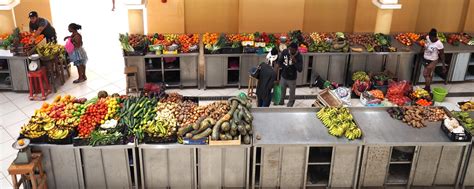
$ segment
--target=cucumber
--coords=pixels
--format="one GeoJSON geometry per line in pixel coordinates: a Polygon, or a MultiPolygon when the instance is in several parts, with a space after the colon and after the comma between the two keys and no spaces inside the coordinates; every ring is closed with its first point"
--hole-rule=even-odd
{"type": "Polygon", "coordinates": [[[239,109],[236,109],[233,114],[233,121],[237,123],[241,121],[238,119],[240,117],[238,116],[240,111],[239,109]]]}
{"type": "Polygon", "coordinates": [[[195,134],[200,133],[204,131],[208,128],[212,126],[210,124],[211,120],[214,120],[211,118],[207,118],[203,120],[200,124],[200,126],[198,130],[195,130],[190,133],[195,134]]]}
{"type": "Polygon", "coordinates": [[[224,122],[221,126],[222,131],[226,132],[230,130],[230,126],[229,122],[224,122]]]}
{"type": "Polygon", "coordinates": [[[244,127],[244,130],[243,128],[241,132],[240,130],[240,134],[243,135],[247,135],[248,133],[246,129],[244,127]]]}
{"type": "Polygon", "coordinates": [[[202,116],[199,118],[198,119],[195,123],[195,125],[193,125],[193,129],[196,130],[198,130],[200,127],[201,122],[206,119],[206,116],[202,116]]]}
{"type": "Polygon", "coordinates": [[[178,130],[177,134],[178,136],[182,136],[191,131],[192,131],[193,127],[192,128],[193,124],[189,124],[188,126],[183,127],[179,129],[178,130]]]}
{"type": "Polygon", "coordinates": [[[220,119],[216,125],[215,124],[212,130],[212,134],[211,136],[212,140],[218,140],[220,135],[220,126],[219,122],[221,122],[221,121],[220,119]]]}
{"type": "Polygon", "coordinates": [[[247,131],[251,131],[252,129],[251,125],[250,124],[246,124],[245,127],[245,128],[247,131]]]}
{"type": "Polygon", "coordinates": [[[231,136],[236,137],[234,136],[238,136],[237,130],[230,130],[230,132],[229,132],[231,136]]]}
{"type": "Polygon", "coordinates": [[[230,133],[226,133],[225,136],[226,136],[226,140],[232,140],[233,138],[230,133]]]}
{"type": "Polygon", "coordinates": [[[246,129],[245,128],[243,125],[242,125],[238,125],[238,131],[241,132],[246,129]]]}
{"type": "Polygon", "coordinates": [[[251,109],[252,108],[252,104],[249,102],[247,102],[246,107],[247,109],[251,109]]]}
{"type": "Polygon", "coordinates": [[[208,128],[206,130],[198,134],[193,136],[192,138],[193,140],[197,140],[208,136],[212,133],[212,129],[208,128]]]}
{"type": "Polygon", "coordinates": [[[214,126],[213,128],[212,137],[213,140],[218,140],[220,133],[220,128],[223,123],[229,120],[232,114],[229,114],[229,113],[225,115],[220,119],[217,122],[214,126]]]}
{"type": "Polygon", "coordinates": [[[227,138],[225,134],[220,134],[219,139],[222,140],[227,140],[227,138]]]}
{"type": "Polygon", "coordinates": [[[237,131],[238,127],[236,123],[237,122],[232,122],[231,125],[231,131],[237,131]]]}
{"type": "Polygon", "coordinates": [[[245,135],[243,139],[243,143],[246,144],[250,144],[251,140],[249,135],[245,135]]]}
{"type": "Polygon", "coordinates": [[[242,120],[242,119],[244,115],[244,111],[240,111],[238,115],[238,119],[241,120],[242,120]]]}
{"type": "Polygon", "coordinates": [[[238,101],[232,101],[231,106],[231,110],[227,113],[231,115],[229,116],[232,116],[234,112],[237,108],[239,104],[238,101]]]}

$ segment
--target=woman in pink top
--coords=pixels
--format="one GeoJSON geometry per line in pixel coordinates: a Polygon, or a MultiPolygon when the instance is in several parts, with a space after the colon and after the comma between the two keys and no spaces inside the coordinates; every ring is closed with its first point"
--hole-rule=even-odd
{"type": "Polygon", "coordinates": [[[428,92],[432,92],[430,86],[432,81],[433,75],[433,73],[438,63],[441,62],[443,66],[443,71],[445,74],[447,70],[446,68],[444,52],[444,46],[437,36],[437,30],[435,29],[431,29],[428,36],[426,37],[426,41],[425,45],[423,49],[424,50],[423,59],[423,64],[425,67],[423,74],[423,75],[425,79],[425,88],[428,92]]]}

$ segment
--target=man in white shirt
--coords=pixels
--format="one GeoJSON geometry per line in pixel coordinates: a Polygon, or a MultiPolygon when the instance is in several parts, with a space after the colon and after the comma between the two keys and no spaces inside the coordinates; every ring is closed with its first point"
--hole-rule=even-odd
{"type": "Polygon", "coordinates": [[[432,81],[433,73],[438,63],[441,62],[443,66],[443,72],[446,74],[447,70],[445,62],[444,50],[444,46],[437,36],[437,32],[436,29],[431,29],[428,36],[426,37],[426,41],[425,45],[423,49],[424,50],[423,59],[423,66],[425,66],[424,70],[423,75],[425,79],[425,88],[428,92],[432,92],[430,86],[432,81]]]}

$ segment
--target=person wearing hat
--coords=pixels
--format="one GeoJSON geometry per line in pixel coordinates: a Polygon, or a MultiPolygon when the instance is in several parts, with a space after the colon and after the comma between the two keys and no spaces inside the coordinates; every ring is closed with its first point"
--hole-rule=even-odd
{"type": "Polygon", "coordinates": [[[252,77],[258,79],[256,90],[257,102],[257,106],[260,107],[269,107],[272,99],[271,92],[272,89],[277,76],[272,66],[274,61],[276,61],[278,57],[278,53],[277,49],[273,48],[266,56],[267,62],[262,62],[258,67],[252,74],[252,77]]]}
{"type": "Polygon", "coordinates": [[[43,34],[48,42],[56,43],[57,41],[56,32],[54,28],[50,23],[49,21],[43,18],[39,17],[37,12],[32,10],[29,14],[29,18],[30,20],[29,24],[30,32],[34,32],[34,36],[33,37],[43,34]]]}
{"type": "Polygon", "coordinates": [[[284,100],[286,96],[286,89],[289,88],[289,92],[290,94],[288,103],[286,107],[292,107],[295,102],[295,94],[296,86],[297,72],[302,72],[303,66],[303,60],[302,56],[298,51],[298,47],[297,43],[291,43],[288,49],[283,50],[278,58],[277,63],[278,61],[278,67],[281,68],[281,74],[280,85],[282,90],[282,94],[281,99],[279,105],[284,105],[284,100]]]}

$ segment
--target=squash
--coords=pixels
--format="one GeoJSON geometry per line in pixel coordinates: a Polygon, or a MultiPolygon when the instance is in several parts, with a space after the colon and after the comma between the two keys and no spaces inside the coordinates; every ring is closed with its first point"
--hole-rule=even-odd
{"type": "Polygon", "coordinates": [[[212,133],[212,129],[208,128],[206,130],[198,134],[193,136],[192,139],[195,140],[196,140],[207,137],[208,136],[212,133]]]}

